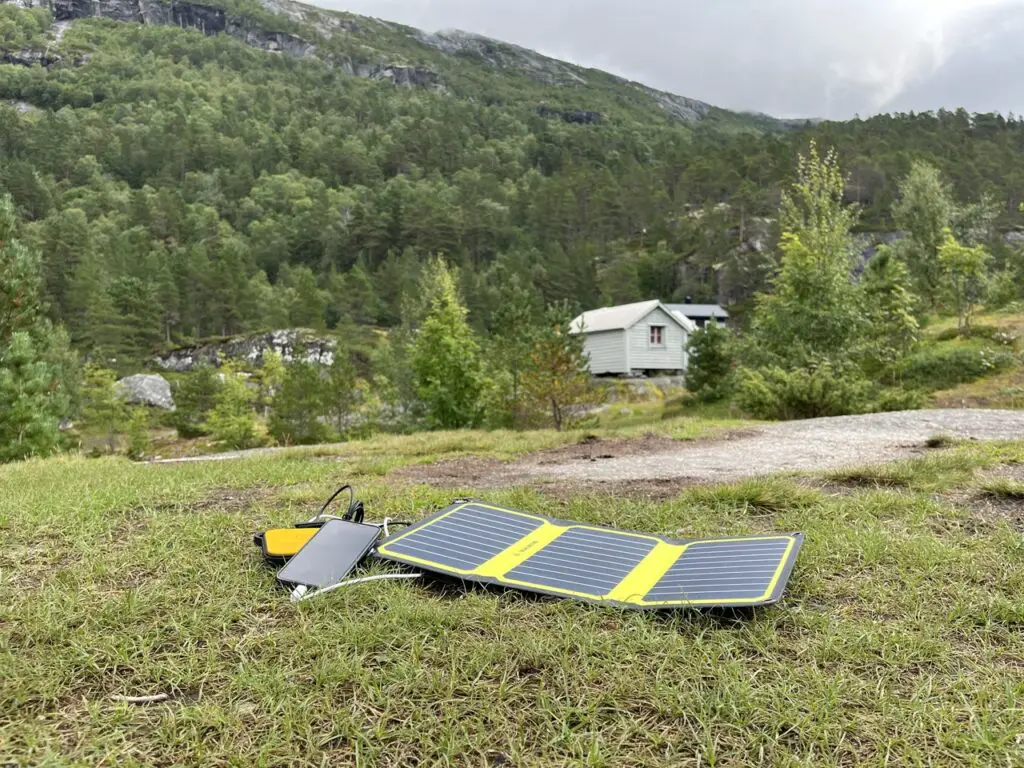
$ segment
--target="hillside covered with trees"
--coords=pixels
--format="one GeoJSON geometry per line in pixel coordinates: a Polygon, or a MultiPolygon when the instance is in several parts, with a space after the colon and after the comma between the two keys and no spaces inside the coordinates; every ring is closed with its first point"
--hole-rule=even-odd
{"type": "MultiPolygon", "coordinates": [[[[55,0],[50,5],[0,4],[0,193],[11,196],[10,226],[21,248],[39,255],[38,311],[55,328],[64,328],[80,358],[122,373],[136,370],[161,349],[210,337],[287,327],[322,329],[382,328],[394,342],[373,359],[355,360],[366,380],[379,377],[413,397],[415,356],[398,365],[396,353],[429,314],[423,288],[452,282],[457,309],[440,320],[455,327],[462,318],[491,355],[520,316],[550,330],[578,309],[652,298],[721,301],[744,323],[753,318],[754,295],[771,287],[782,255],[797,247],[780,236],[779,205],[810,143],[835,148],[843,204],[857,204],[849,226],[863,247],[905,229],[914,212],[900,209],[901,185],[921,161],[932,167],[957,218],[945,217],[959,243],[987,248],[987,269],[1004,275],[1003,300],[1018,298],[1021,257],[1013,245],[1024,188],[1024,120],[956,112],[883,116],[840,123],[790,123],[730,112],[461,32],[432,35],[385,22],[282,2],[146,3],[122,0],[102,5],[108,18],[80,18],[84,7],[55,0]]],[[[934,309],[938,275],[913,274],[934,309]]],[[[437,423],[480,423],[471,406],[458,418],[437,423]]]]}

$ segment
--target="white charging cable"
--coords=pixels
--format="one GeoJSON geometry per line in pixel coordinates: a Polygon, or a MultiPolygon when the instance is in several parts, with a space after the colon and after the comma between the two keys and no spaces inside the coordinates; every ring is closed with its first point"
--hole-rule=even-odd
{"type": "Polygon", "coordinates": [[[309,592],[306,586],[302,585],[296,587],[291,594],[291,602],[296,603],[344,587],[360,583],[392,579],[408,579],[421,578],[423,573],[389,573],[351,579],[346,580],[330,586],[309,592]]]}

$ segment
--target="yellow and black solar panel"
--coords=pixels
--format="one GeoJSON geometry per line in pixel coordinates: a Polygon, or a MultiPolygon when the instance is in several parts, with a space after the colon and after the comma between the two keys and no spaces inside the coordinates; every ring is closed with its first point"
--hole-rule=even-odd
{"type": "Polygon", "coordinates": [[[547,594],[642,608],[664,608],[694,606],[753,606],[774,603],[782,594],[803,538],[801,534],[741,537],[687,541],[563,521],[469,501],[446,508],[379,544],[376,556],[471,581],[493,583],[547,594]]]}

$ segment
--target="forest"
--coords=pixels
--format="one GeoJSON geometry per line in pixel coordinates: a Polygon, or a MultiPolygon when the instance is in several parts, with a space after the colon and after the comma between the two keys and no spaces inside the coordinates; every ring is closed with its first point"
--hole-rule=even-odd
{"type": "MultiPolygon", "coordinates": [[[[901,208],[901,186],[922,166],[933,169],[953,238],[964,248],[985,248],[987,274],[1003,276],[1002,298],[1013,301],[1023,259],[1012,243],[1024,191],[1024,121],[1010,115],[971,115],[962,110],[794,125],[711,111],[704,120],[674,120],[598,73],[586,88],[544,83],[514,72],[490,70],[471,57],[421,58],[404,34],[396,58],[438,69],[444,87],[421,87],[348,75],[325,58],[275,55],[224,34],[84,18],[60,30],[61,64],[0,63],[0,193],[10,198],[6,239],[17,241],[15,260],[38,254],[38,315],[57,347],[46,353],[123,373],[137,372],[160,350],[210,337],[289,327],[341,331],[374,328],[399,341],[428,316],[423,285],[442,286],[446,301],[488,349],[508,324],[508,307],[522,307],[538,328],[556,328],[578,310],[653,298],[720,302],[730,307],[740,328],[756,328],[758,295],[775,287],[784,257],[795,250],[779,211],[810,147],[835,148],[834,167],[842,170],[839,203],[859,211],[849,222],[850,247],[906,228],[913,217],[901,208]],[[593,120],[565,119],[571,110],[588,110],[593,120]]],[[[0,62],[51,39],[55,31],[49,11],[0,5],[0,62]]],[[[348,39],[378,29],[364,20],[318,44],[336,56],[398,39],[348,39]]],[[[356,360],[363,378],[397,380],[393,348],[356,360]]],[[[939,277],[914,273],[914,296],[935,309],[939,277]]]]}

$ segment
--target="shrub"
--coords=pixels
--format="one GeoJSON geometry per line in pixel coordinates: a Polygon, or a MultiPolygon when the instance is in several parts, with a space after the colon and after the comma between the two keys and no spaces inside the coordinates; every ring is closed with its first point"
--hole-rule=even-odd
{"type": "Polygon", "coordinates": [[[927,392],[948,389],[1005,369],[1015,362],[1012,354],[982,346],[965,344],[956,346],[928,346],[908,357],[897,366],[897,374],[905,387],[927,392]]]}
{"type": "Polygon", "coordinates": [[[273,410],[269,422],[269,431],[278,442],[292,445],[324,443],[330,436],[330,429],[323,423],[327,409],[324,401],[325,377],[317,365],[306,362],[297,361],[288,366],[279,392],[275,398],[273,410]]]}
{"type": "Polygon", "coordinates": [[[214,369],[206,364],[198,367],[181,381],[175,383],[174,396],[176,409],[171,417],[170,422],[181,438],[191,438],[209,435],[209,430],[206,423],[209,414],[213,409],[221,383],[214,369]]]}
{"type": "Polygon", "coordinates": [[[731,349],[729,332],[716,324],[710,323],[690,336],[689,358],[686,376],[686,386],[700,401],[713,402],[726,398],[731,392],[734,385],[734,357],[731,349]]]}
{"type": "Polygon", "coordinates": [[[1017,339],[1013,334],[997,326],[989,325],[978,325],[969,327],[959,331],[955,328],[948,329],[940,333],[935,337],[936,341],[949,341],[959,338],[966,338],[981,339],[993,342],[1000,345],[1012,347],[1016,346],[1017,339]]]}
{"type": "Polygon", "coordinates": [[[133,460],[140,460],[149,452],[151,445],[149,435],[150,415],[146,407],[136,407],[131,409],[131,414],[127,422],[126,433],[127,440],[126,455],[133,460]]]}
{"type": "Polygon", "coordinates": [[[920,390],[895,388],[887,388],[881,390],[873,396],[868,410],[872,412],[885,412],[911,410],[917,410],[922,408],[926,401],[926,394],[920,390]]]}
{"type": "Polygon", "coordinates": [[[207,421],[210,431],[216,440],[231,448],[238,449],[250,448],[258,444],[255,433],[255,421],[252,407],[255,396],[246,383],[233,367],[225,366],[225,375],[215,399],[213,409],[209,414],[207,421]]]}
{"type": "Polygon", "coordinates": [[[869,409],[871,384],[856,374],[848,375],[837,374],[828,364],[813,369],[803,369],[789,372],[777,367],[741,370],[738,394],[738,403],[742,409],[756,418],[783,420],[833,416],[864,412],[869,409]]]}

